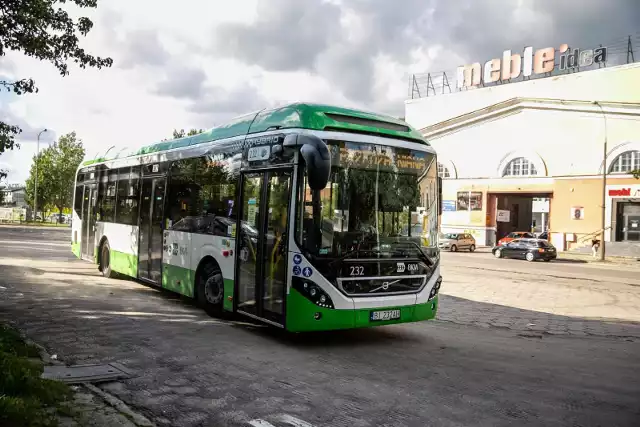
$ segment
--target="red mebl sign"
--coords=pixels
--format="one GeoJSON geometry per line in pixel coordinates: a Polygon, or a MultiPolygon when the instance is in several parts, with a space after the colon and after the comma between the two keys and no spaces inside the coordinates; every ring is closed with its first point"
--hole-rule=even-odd
{"type": "Polygon", "coordinates": [[[631,189],[629,188],[626,188],[622,189],[610,189],[608,193],[610,197],[611,196],[631,196],[631,189]]]}

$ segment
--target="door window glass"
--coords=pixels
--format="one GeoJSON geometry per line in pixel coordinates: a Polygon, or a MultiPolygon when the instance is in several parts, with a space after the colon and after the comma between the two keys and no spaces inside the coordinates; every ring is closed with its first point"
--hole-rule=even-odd
{"type": "Polygon", "coordinates": [[[268,174],[268,194],[266,218],[266,228],[263,258],[265,267],[265,272],[263,292],[263,307],[266,317],[270,314],[281,315],[283,311],[283,300],[286,276],[286,259],[288,212],[290,193],[291,174],[287,171],[268,174]]]}
{"type": "Polygon", "coordinates": [[[254,314],[257,313],[255,297],[255,293],[258,270],[257,260],[259,231],[261,227],[258,226],[260,215],[259,211],[261,200],[263,174],[248,174],[244,176],[242,191],[242,214],[238,236],[238,246],[239,250],[238,255],[238,273],[239,277],[238,296],[238,309],[254,314]]]}

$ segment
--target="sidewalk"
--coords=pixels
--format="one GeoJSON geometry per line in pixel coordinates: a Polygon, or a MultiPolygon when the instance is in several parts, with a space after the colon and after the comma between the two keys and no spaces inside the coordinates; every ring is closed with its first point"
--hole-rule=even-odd
{"type": "MultiPolygon", "coordinates": [[[[591,254],[571,252],[569,251],[558,251],[558,259],[578,260],[596,265],[621,265],[636,266],[640,268],[640,258],[633,257],[613,256],[606,256],[604,262],[599,260],[599,258],[593,258],[591,254]]],[[[476,248],[476,252],[485,253],[491,253],[492,246],[480,246],[476,248]]]]}

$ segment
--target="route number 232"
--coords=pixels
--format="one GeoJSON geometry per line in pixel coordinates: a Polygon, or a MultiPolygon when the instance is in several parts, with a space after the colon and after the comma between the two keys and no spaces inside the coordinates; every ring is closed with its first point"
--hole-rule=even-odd
{"type": "Polygon", "coordinates": [[[364,274],[364,267],[362,266],[350,266],[350,276],[363,276],[364,274]]]}

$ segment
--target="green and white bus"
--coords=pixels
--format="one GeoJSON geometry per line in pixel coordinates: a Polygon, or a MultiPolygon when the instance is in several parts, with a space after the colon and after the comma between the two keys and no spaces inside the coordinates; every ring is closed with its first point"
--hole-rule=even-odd
{"type": "Polygon", "coordinates": [[[403,121],[382,115],[324,105],[298,103],[246,115],[200,134],[150,145],[132,152],[82,162],[77,172],[72,225],[72,251],[77,257],[95,262],[104,276],[122,275],[190,297],[210,313],[236,312],[293,332],[356,328],[426,320],[435,318],[441,281],[437,243],[440,191],[435,151],[422,136],[403,121]]]}

